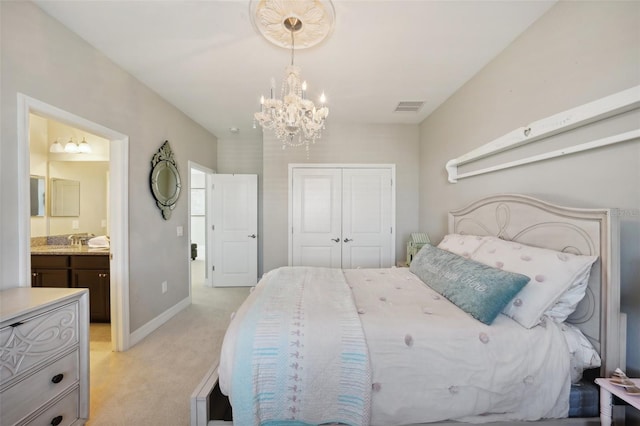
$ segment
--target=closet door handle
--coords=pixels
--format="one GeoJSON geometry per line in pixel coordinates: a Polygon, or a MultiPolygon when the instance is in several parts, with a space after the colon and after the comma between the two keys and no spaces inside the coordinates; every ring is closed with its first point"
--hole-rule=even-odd
{"type": "Polygon", "coordinates": [[[340,238],[339,238],[330,239],[333,241],[336,242],[340,242],[340,238]]]}
{"type": "Polygon", "coordinates": [[[255,234],[248,235],[249,238],[254,238],[255,240],[256,236],[255,234]]]}
{"type": "Polygon", "coordinates": [[[352,241],[353,241],[353,239],[345,238],[344,241],[346,243],[352,241]]]}

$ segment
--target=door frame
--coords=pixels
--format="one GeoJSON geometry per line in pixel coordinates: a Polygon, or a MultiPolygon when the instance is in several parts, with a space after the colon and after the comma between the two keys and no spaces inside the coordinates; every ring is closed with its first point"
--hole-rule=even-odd
{"type": "MultiPolygon", "coordinates": [[[[213,244],[210,231],[212,221],[211,194],[211,175],[216,174],[215,170],[209,168],[201,165],[191,160],[188,160],[188,167],[189,171],[188,178],[188,215],[189,219],[188,224],[189,252],[189,260],[190,258],[190,248],[192,231],[191,226],[191,176],[191,170],[194,169],[199,171],[205,173],[205,285],[212,288],[212,278],[209,270],[211,262],[210,252],[213,244]]],[[[189,271],[189,298],[191,301],[191,291],[192,279],[190,266],[189,271]]]]}
{"type": "Polygon", "coordinates": [[[113,351],[125,351],[130,347],[129,294],[129,220],[128,201],[129,137],[121,133],[54,106],[18,92],[17,100],[18,177],[17,187],[19,200],[18,213],[18,255],[19,269],[22,274],[19,286],[30,287],[30,271],[31,267],[30,244],[29,180],[30,168],[29,114],[33,113],[94,134],[108,140],[110,149],[109,168],[109,208],[108,215],[110,235],[110,247],[111,340],[113,351]]]}
{"type": "Polygon", "coordinates": [[[214,272],[212,272],[211,279],[213,287],[252,287],[256,285],[258,281],[258,253],[259,247],[258,243],[261,237],[259,233],[259,220],[258,203],[259,199],[258,180],[258,175],[249,173],[216,173],[211,176],[212,199],[211,206],[211,212],[212,224],[219,228],[214,230],[214,226],[211,227],[212,233],[212,242],[211,249],[212,259],[211,266],[218,265],[218,269],[214,272]],[[217,250],[222,239],[221,235],[223,231],[221,222],[225,220],[217,215],[220,204],[216,205],[216,200],[220,198],[215,194],[221,194],[222,182],[217,182],[218,178],[220,181],[226,177],[239,178],[252,178],[252,183],[255,183],[255,210],[251,210],[255,213],[255,231],[247,231],[255,233],[253,235],[255,243],[255,276],[251,276],[251,284],[246,285],[237,283],[224,285],[216,284],[216,276],[223,272],[224,267],[221,267],[220,254],[217,250]]]}
{"type": "Polygon", "coordinates": [[[395,264],[396,258],[396,237],[397,233],[396,216],[396,164],[373,164],[351,163],[288,163],[288,225],[287,229],[288,237],[288,266],[293,265],[293,169],[300,168],[312,169],[333,168],[372,169],[370,168],[385,169],[391,170],[391,177],[393,184],[391,194],[391,221],[393,229],[393,240],[391,246],[391,258],[395,264]]]}

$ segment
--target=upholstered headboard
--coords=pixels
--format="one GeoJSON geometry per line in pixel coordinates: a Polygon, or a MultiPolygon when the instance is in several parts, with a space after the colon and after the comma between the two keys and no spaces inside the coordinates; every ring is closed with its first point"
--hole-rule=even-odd
{"type": "Polygon", "coordinates": [[[529,245],[578,254],[598,255],[598,259],[592,268],[586,295],[568,321],[581,329],[601,355],[602,361],[601,374],[606,378],[618,367],[625,369],[626,353],[626,318],[620,311],[618,216],[615,209],[580,209],[563,207],[544,202],[528,196],[508,194],[487,197],[458,210],[449,213],[449,232],[458,234],[491,235],[529,245]]]}

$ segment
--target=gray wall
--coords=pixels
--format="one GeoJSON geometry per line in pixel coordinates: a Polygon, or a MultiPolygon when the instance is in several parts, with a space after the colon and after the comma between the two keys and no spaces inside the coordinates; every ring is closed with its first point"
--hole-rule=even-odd
{"type": "MultiPolygon", "coordinates": [[[[636,140],[604,148],[462,180],[455,184],[448,183],[444,167],[446,162],[527,123],[640,84],[640,2],[560,2],[523,34],[420,125],[420,225],[438,241],[446,233],[446,212],[489,194],[508,192],[524,193],[564,205],[579,207],[616,207],[621,209],[621,258],[622,310],[628,314],[627,369],[635,377],[640,375],[640,245],[640,141],[636,140]]],[[[640,115],[637,111],[552,140],[550,144],[539,148],[543,152],[554,147],[575,144],[639,127],[640,115]]],[[[628,416],[635,416],[635,424],[640,423],[637,412],[630,410],[628,416]]],[[[519,152],[519,157],[529,155],[532,148],[519,152]]]]}
{"type": "Polygon", "coordinates": [[[129,136],[129,148],[130,330],[134,331],[189,295],[189,280],[187,194],[183,193],[170,221],[163,220],[149,190],[150,159],[165,140],[169,140],[185,184],[187,181],[188,159],[214,169],[217,163],[217,141],[215,137],[105,57],[95,49],[29,2],[1,1],[0,5],[1,21],[1,121],[0,174],[2,182],[0,196],[1,213],[0,220],[0,288],[8,288],[16,285],[25,272],[17,270],[17,251],[18,193],[14,182],[22,178],[17,172],[17,93],[20,92],[129,136]],[[160,284],[166,280],[170,290],[162,296],[160,284]],[[184,227],[185,235],[177,238],[175,228],[180,225],[184,227]]]}
{"type": "Polygon", "coordinates": [[[405,245],[410,233],[418,231],[418,152],[419,134],[417,125],[351,124],[331,122],[329,118],[322,138],[310,147],[308,159],[304,148],[288,148],[284,150],[268,129],[264,134],[263,155],[263,244],[264,272],[288,264],[288,235],[287,231],[288,219],[288,163],[345,163],[396,164],[396,259],[402,259],[406,257],[405,245]]]}

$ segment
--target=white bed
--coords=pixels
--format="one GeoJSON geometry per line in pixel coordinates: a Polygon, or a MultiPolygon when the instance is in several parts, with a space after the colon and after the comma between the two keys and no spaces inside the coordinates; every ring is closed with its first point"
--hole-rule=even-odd
{"type": "MultiPolygon", "coordinates": [[[[434,372],[434,367],[393,370],[388,365],[417,365],[424,355],[416,355],[424,340],[437,339],[438,330],[424,326],[426,317],[444,319],[444,323],[460,329],[457,335],[466,337],[463,341],[473,340],[480,351],[488,347],[496,347],[498,355],[515,335],[519,341],[525,338],[519,325],[501,314],[491,326],[480,323],[452,305],[443,312],[441,306],[449,304],[405,268],[385,270],[345,271],[345,276],[352,289],[368,341],[377,335],[377,348],[370,349],[373,377],[372,424],[404,424],[435,421],[450,417],[438,412],[437,408],[451,402],[453,397],[474,391],[472,386],[462,385],[462,376],[472,375],[477,383],[497,382],[505,384],[501,401],[508,406],[522,397],[508,398],[523,392],[533,392],[533,401],[548,398],[543,408],[543,417],[558,417],[566,414],[568,403],[568,379],[551,380],[549,376],[569,374],[565,358],[545,359],[550,354],[543,350],[535,356],[534,351],[544,345],[527,344],[521,346],[532,355],[514,364],[510,367],[518,371],[531,367],[540,377],[522,373],[521,386],[515,388],[501,377],[468,361],[466,367],[453,370],[451,366],[440,368],[441,381],[424,380],[422,375],[434,372]],[[421,398],[415,390],[420,384],[433,400],[427,417],[421,415],[421,398]],[[389,320],[389,308],[405,304],[403,315],[393,314],[394,321],[389,320]],[[418,309],[409,309],[412,300],[425,296],[434,303],[419,302],[418,309]],[[398,344],[398,330],[403,330],[399,343],[407,350],[388,348],[398,344]],[[404,377],[398,377],[398,371],[404,371],[404,377]],[[384,316],[375,316],[376,309],[384,316]]],[[[450,213],[449,232],[453,234],[492,235],[524,244],[572,253],[599,256],[592,269],[586,296],[568,321],[580,328],[600,354],[602,365],[599,375],[608,375],[617,367],[624,367],[625,339],[624,317],[619,310],[619,287],[617,271],[617,218],[609,209],[567,209],[519,195],[498,195],[481,200],[463,209],[450,213]]],[[[217,362],[192,395],[192,425],[214,424],[224,416],[214,399],[221,397],[218,385],[218,369],[217,362]]],[[[532,342],[544,342],[558,347],[561,337],[554,324],[542,330],[540,326],[526,331],[532,342]]],[[[508,416],[477,416],[461,407],[453,418],[468,421],[511,420],[508,416]]],[[[514,410],[522,420],[540,417],[540,410],[527,412],[528,403],[514,410]]],[[[486,396],[496,392],[497,386],[475,395],[473,401],[485,401],[492,410],[486,396]]],[[[435,352],[430,362],[452,357],[452,351],[435,352]]],[[[565,419],[568,424],[587,424],[595,419],[575,419],[565,419]]],[[[223,376],[231,376],[228,360],[224,365],[223,376]]],[[[451,365],[470,359],[462,354],[451,365]]],[[[466,346],[460,346],[459,350],[474,351],[466,346]]]]}

